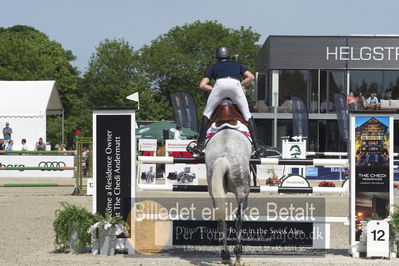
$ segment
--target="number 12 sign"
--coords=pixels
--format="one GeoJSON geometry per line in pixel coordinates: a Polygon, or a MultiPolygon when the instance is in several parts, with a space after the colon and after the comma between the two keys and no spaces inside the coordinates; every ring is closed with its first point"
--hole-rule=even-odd
{"type": "Polygon", "coordinates": [[[379,220],[372,220],[367,223],[367,257],[389,257],[389,225],[387,221],[379,220]]]}

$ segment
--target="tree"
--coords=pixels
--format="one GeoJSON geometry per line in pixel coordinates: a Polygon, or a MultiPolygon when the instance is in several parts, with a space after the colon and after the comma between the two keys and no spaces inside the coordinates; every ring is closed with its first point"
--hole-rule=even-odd
{"type": "Polygon", "coordinates": [[[49,40],[48,36],[43,33],[36,30],[31,27],[18,25],[5,29],[0,27],[0,80],[56,80],[57,84],[64,107],[67,113],[76,100],[77,87],[76,86],[78,71],[69,63],[76,59],[71,51],[63,49],[59,43],[49,40]]]}
{"type": "Polygon", "coordinates": [[[82,86],[84,94],[84,101],[88,107],[97,106],[116,106],[131,105],[134,104],[125,97],[135,92],[139,92],[140,100],[140,109],[137,113],[137,119],[154,120],[158,120],[164,117],[165,113],[170,115],[171,111],[165,109],[166,103],[156,92],[149,90],[149,79],[141,73],[137,71],[138,60],[139,58],[137,54],[127,41],[122,39],[118,40],[110,40],[106,39],[96,48],[96,52],[91,58],[88,70],[85,74],[83,79],[82,86]]]}
{"type": "MultiPolygon", "coordinates": [[[[68,119],[72,109],[79,100],[77,88],[78,72],[71,64],[70,62],[76,59],[70,50],[64,50],[61,45],[57,42],[50,40],[47,35],[29,26],[18,25],[8,28],[0,28],[0,80],[55,80],[57,84],[65,111],[65,118],[68,119]]],[[[48,139],[53,143],[58,143],[61,139],[61,128],[59,118],[50,118],[48,120],[48,139]]]]}
{"type": "Polygon", "coordinates": [[[207,95],[198,89],[198,84],[204,73],[209,66],[215,62],[214,55],[215,48],[221,45],[225,45],[229,47],[233,56],[233,60],[237,60],[251,69],[254,69],[255,58],[260,48],[256,43],[259,39],[260,35],[252,31],[251,28],[246,29],[242,27],[238,30],[226,28],[221,24],[212,21],[202,22],[197,21],[193,23],[172,28],[169,32],[159,37],[155,40],[149,46],[145,46],[139,50],[140,56],[140,64],[139,69],[150,81],[151,89],[155,92],[159,92],[164,99],[168,99],[170,93],[186,91],[193,95],[201,110],[207,99],[207,95]]]}

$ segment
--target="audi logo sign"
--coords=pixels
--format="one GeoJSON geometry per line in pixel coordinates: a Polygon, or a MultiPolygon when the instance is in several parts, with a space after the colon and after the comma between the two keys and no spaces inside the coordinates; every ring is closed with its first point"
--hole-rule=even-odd
{"type": "MultiPolygon", "coordinates": [[[[17,155],[0,156],[0,164],[4,167],[15,167],[19,166],[32,167],[73,167],[75,163],[73,155],[23,155],[25,156],[17,155]]],[[[54,178],[62,177],[66,177],[70,178],[74,177],[74,170],[11,170],[6,171],[0,171],[0,178],[5,177],[25,177],[29,178],[34,177],[56,177],[54,178]]]]}
{"type": "MultiPolygon", "coordinates": [[[[66,166],[65,162],[59,161],[41,161],[38,165],[38,167],[66,167],[66,166]]],[[[62,170],[40,170],[43,171],[64,171],[62,170]]]]}

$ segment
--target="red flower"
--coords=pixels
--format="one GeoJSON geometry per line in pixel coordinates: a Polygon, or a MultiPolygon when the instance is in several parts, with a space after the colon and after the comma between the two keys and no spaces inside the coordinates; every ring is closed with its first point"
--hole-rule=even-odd
{"type": "Polygon", "coordinates": [[[82,133],[82,131],[78,129],[75,130],[76,135],[78,135],[82,133]]]}
{"type": "Polygon", "coordinates": [[[320,184],[317,186],[322,187],[335,187],[335,183],[333,182],[329,182],[324,180],[318,183],[320,184]]]}

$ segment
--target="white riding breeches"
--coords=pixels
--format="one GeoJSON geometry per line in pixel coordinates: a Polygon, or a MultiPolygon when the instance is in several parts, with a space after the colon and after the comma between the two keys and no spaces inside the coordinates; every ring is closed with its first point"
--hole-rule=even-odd
{"type": "Polygon", "coordinates": [[[249,110],[248,103],[245,94],[239,81],[233,78],[223,78],[217,80],[208,98],[206,106],[203,115],[207,116],[208,119],[210,119],[214,111],[224,98],[230,98],[235,105],[236,103],[245,120],[247,121],[251,118],[251,114],[249,110]]]}

